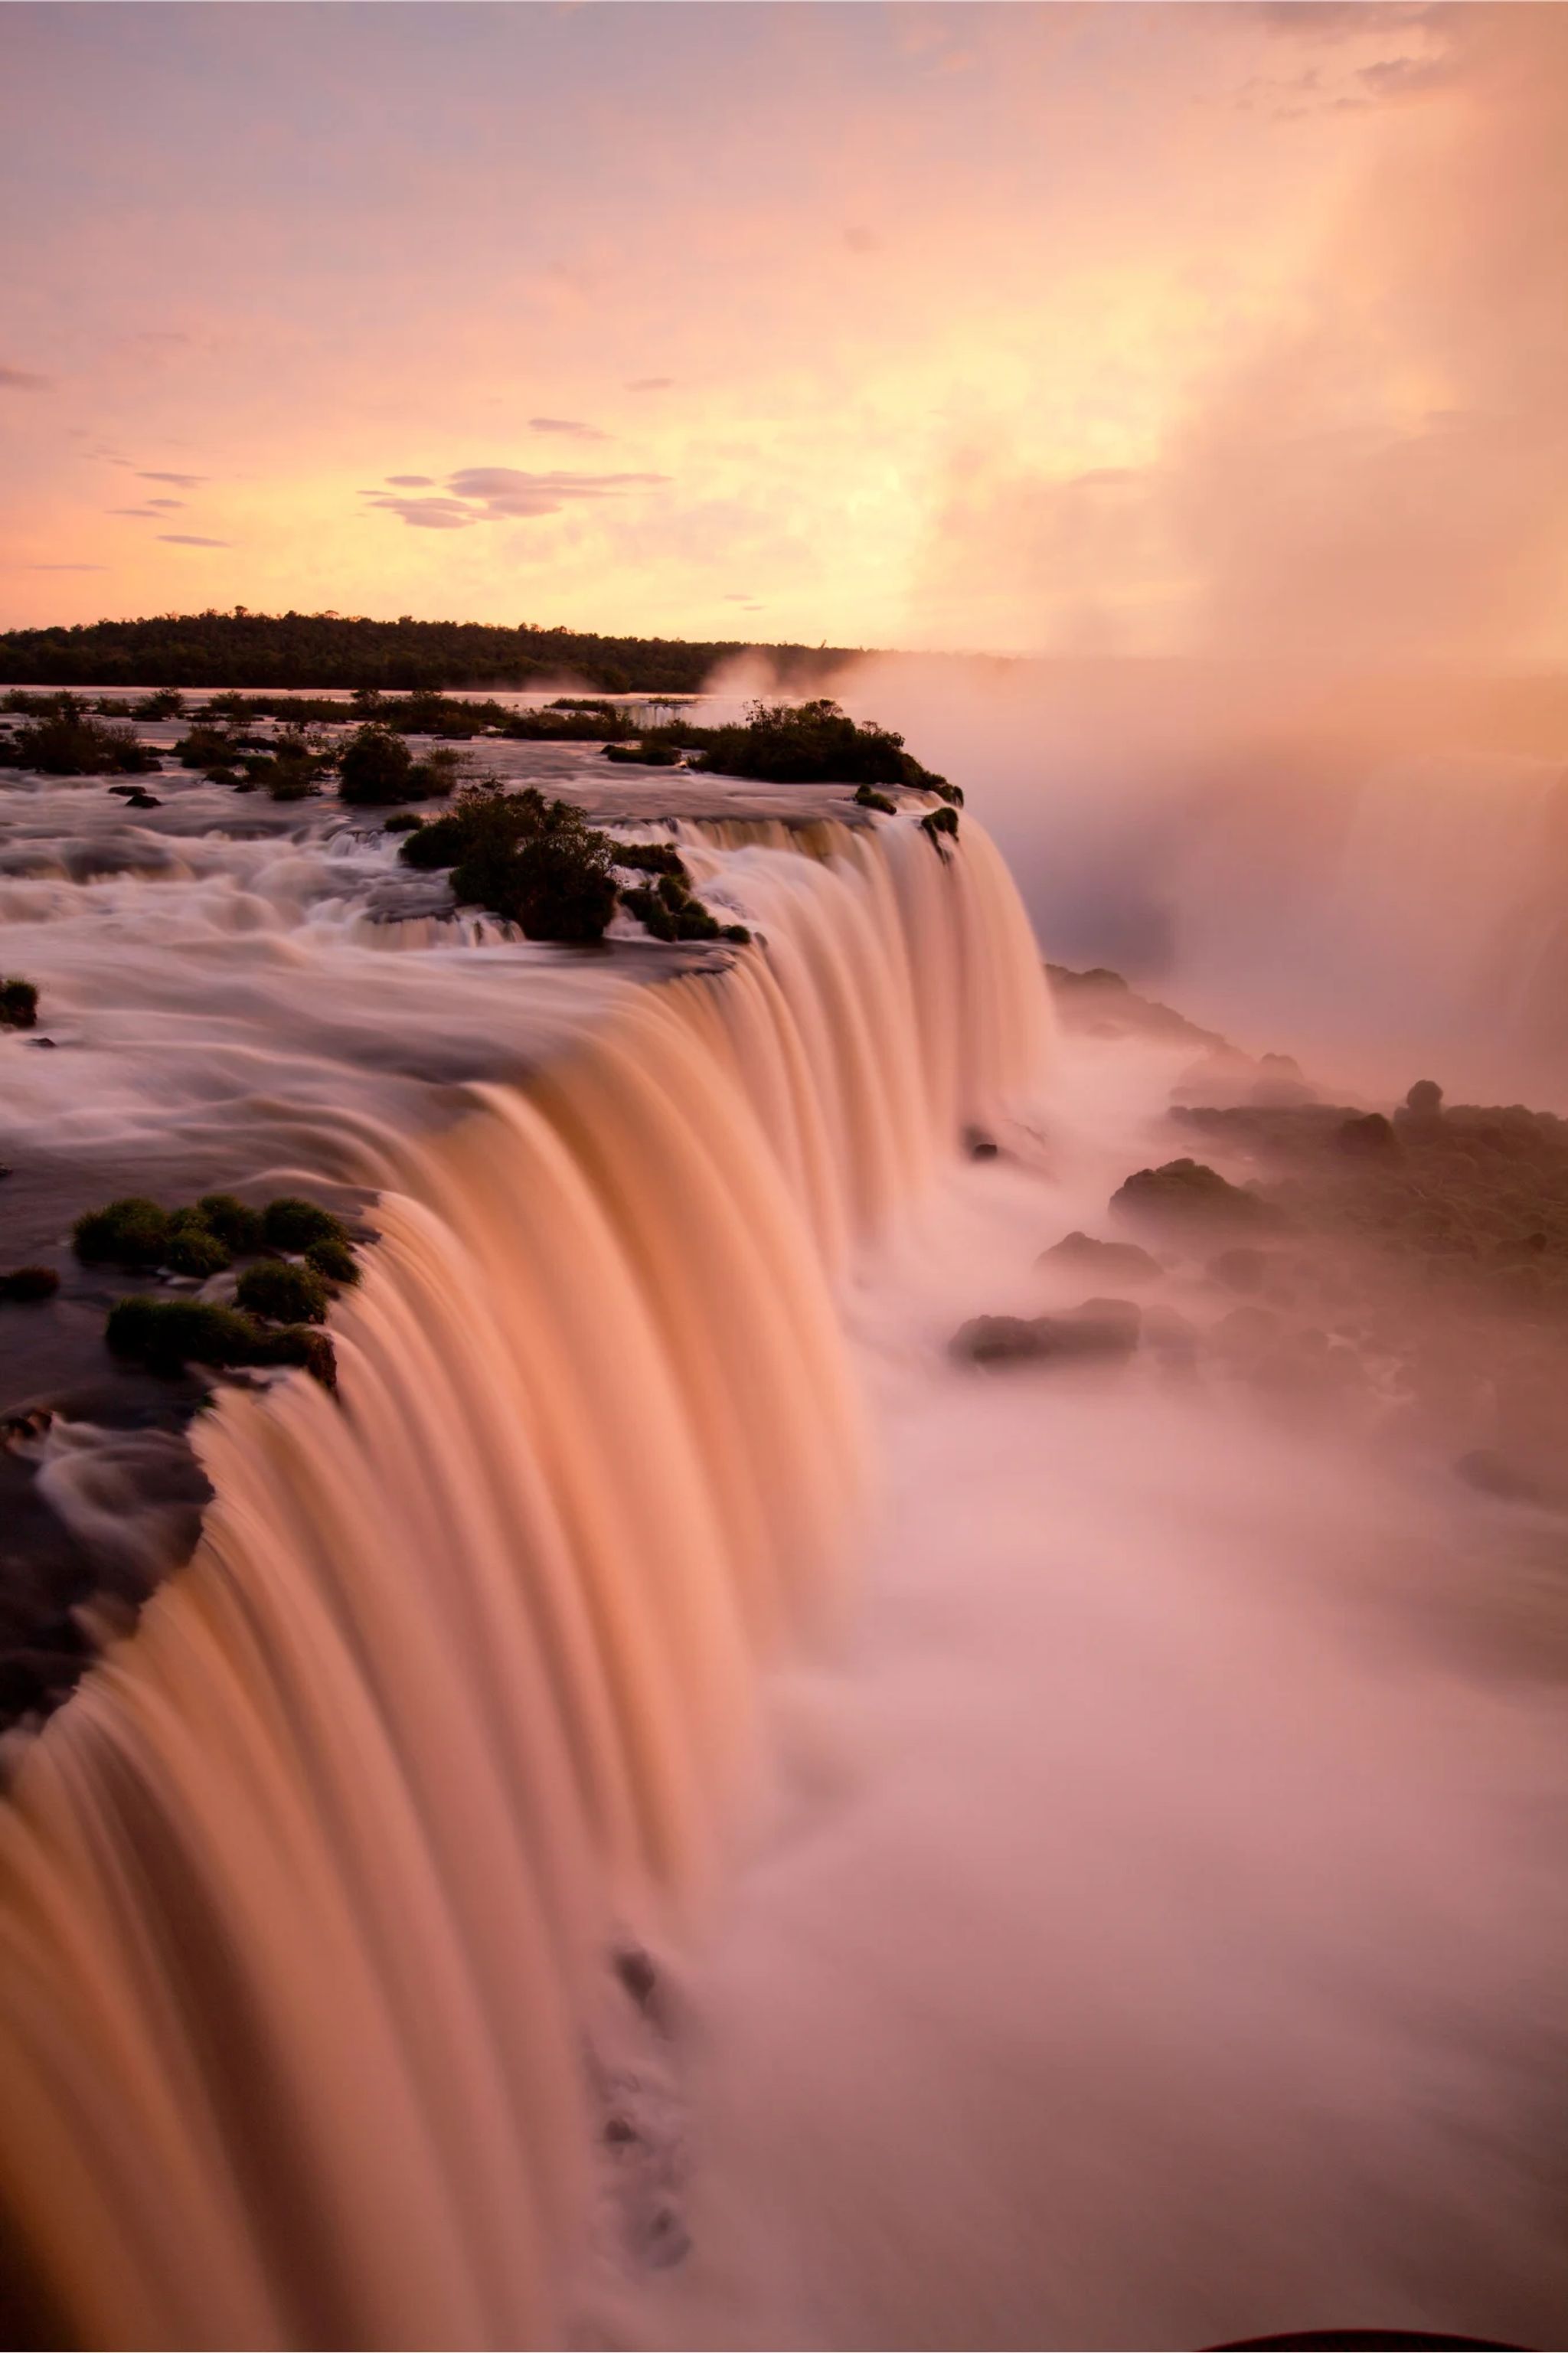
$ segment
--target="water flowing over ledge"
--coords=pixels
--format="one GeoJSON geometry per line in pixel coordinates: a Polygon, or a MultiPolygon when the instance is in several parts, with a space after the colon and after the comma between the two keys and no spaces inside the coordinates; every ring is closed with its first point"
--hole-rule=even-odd
{"type": "Polygon", "coordinates": [[[827,1621],[862,1481],[857,1404],[835,1320],[832,1282],[911,1203],[968,1122],[992,1118],[1037,1078],[1048,1019],[1037,953],[1005,867],[970,820],[946,856],[914,827],[688,827],[685,849],[699,876],[718,872],[764,942],[729,966],[631,994],[522,1088],[489,1084],[439,1136],[365,1130],[359,1179],[377,1188],[380,1241],[363,1285],[334,1316],[340,1400],[301,1378],[258,1398],[229,1391],[196,1433],[216,1493],[198,1549],[27,1751],[0,1828],[5,2234],[42,2307],[72,2338],[100,2344],[498,2345],[559,2340],[562,2284],[583,2239],[590,2122],[580,2054],[584,1989],[616,1921],[671,1925],[713,1870],[724,1818],[744,1783],[758,1664],[827,1621]]]}

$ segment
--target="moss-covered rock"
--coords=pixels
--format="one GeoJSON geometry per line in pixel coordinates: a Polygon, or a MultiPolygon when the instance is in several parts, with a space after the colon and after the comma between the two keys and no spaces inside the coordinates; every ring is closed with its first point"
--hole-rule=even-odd
{"type": "Polygon", "coordinates": [[[113,1264],[131,1269],[152,1269],[162,1263],[170,1240],[170,1219],[159,1204],[146,1197],[124,1197],[79,1218],[73,1226],[72,1244],[76,1256],[83,1264],[113,1264]]]}
{"type": "Polygon", "coordinates": [[[260,1334],[251,1317],[237,1309],[187,1299],[165,1300],[138,1295],[119,1301],[107,1316],[105,1341],[115,1355],[142,1363],[154,1372],[176,1373],[191,1361],[218,1367],[255,1363],[260,1334]]]}
{"type": "Polygon", "coordinates": [[[251,1266],[241,1274],[235,1293],[237,1306],[249,1313],[283,1324],[323,1323],[331,1296],[327,1282],[316,1269],[272,1260],[251,1266]]]}
{"type": "Polygon", "coordinates": [[[878,790],[868,784],[863,784],[858,786],[854,797],[857,804],[880,813],[890,815],[896,814],[897,805],[888,795],[878,790]]]}
{"type": "Polygon", "coordinates": [[[307,1265],[329,1282],[349,1286],[359,1282],[361,1271],[353,1251],[347,1242],[335,1236],[327,1236],[309,1245],[304,1253],[307,1265]]]}
{"type": "Polygon", "coordinates": [[[209,1229],[193,1212],[180,1212],[171,1223],[169,1237],[163,1253],[162,1264],[174,1273],[205,1280],[226,1270],[232,1262],[231,1252],[216,1234],[209,1229]]]}
{"type": "Polygon", "coordinates": [[[258,1252],[266,1240],[262,1215],[232,1194],[217,1192],[202,1196],[195,1207],[204,1224],[234,1256],[258,1252]]]}
{"type": "Polygon", "coordinates": [[[156,1374],[173,1377],[192,1364],[218,1368],[249,1366],[300,1366],[331,1391],[336,1387],[335,1356],[329,1337],[302,1325],[269,1330],[242,1309],[194,1301],[132,1296],[118,1302],[106,1319],[105,1339],[111,1352],[156,1374]]]}
{"type": "Polygon", "coordinates": [[[268,1249],[299,1254],[314,1243],[328,1240],[349,1241],[348,1229],[341,1219],[319,1205],[301,1197],[284,1196],[269,1201],[262,1216],[262,1239],[268,1249]]]}

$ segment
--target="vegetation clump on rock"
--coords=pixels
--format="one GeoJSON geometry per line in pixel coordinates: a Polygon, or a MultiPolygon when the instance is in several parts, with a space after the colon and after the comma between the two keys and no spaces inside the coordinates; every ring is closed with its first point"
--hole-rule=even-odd
{"type": "Polygon", "coordinates": [[[535,787],[508,794],[487,782],[463,789],[448,813],[405,838],[400,854],[404,861],[424,871],[450,867],[452,892],[460,904],[479,905],[517,924],[530,939],[584,944],[601,940],[616,910],[618,893],[611,871],[617,848],[609,836],[588,826],[580,808],[562,799],[548,801],[535,787]]]}
{"type": "Polygon", "coordinates": [[[20,977],[7,976],[0,979],[0,1028],[30,1029],[36,1026],[38,992],[37,986],[20,977]]]}
{"type": "Polygon", "coordinates": [[[622,889],[621,903],[640,921],[654,937],[668,942],[723,939],[739,944],[748,943],[752,935],[744,925],[721,923],[702,903],[692,896],[686,883],[671,872],[660,873],[656,886],[622,889]]]}
{"type": "Polygon", "coordinates": [[[876,789],[870,785],[863,783],[856,790],[855,798],[857,804],[882,814],[896,815],[897,805],[888,795],[876,789]]]}
{"type": "Polygon", "coordinates": [[[957,839],[959,825],[956,809],[951,807],[944,807],[922,817],[920,821],[921,829],[942,855],[947,855],[943,847],[944,838],[957,839]]]}
{"type": "MultiPolygon", "coordinates": [[[[211,1193],[192,1205],[168,1211],[148,1197],[125,1197],[79,1218],[72,1231],[74,1253],[84,1265],[115,1265],[135,1272],[159,1270],[204,1281],[226,1271],[237,1256],[255,1256],[265,1250],[305,1256],[306,1269],[275,1264],[251,1269],[240,1281],[256,1294],[248,1303],[268,1314],[260,1301],[270,1293],[315,1301],[330,1297],[330,1286],[357,1282],[359,1271],[347,1226],[330,1211],[301,1197],[278,1197],[258,1211],[229,1193],[211,1193]]],[[[289,1320],[315,1320],[304,1304],[289,1310],[289,1320]]]]}

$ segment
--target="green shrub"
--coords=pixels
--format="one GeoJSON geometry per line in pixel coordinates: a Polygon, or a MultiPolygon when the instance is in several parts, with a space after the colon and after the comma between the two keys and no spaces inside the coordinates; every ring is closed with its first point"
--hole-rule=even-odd
{"type": "Polygon", "coordinates": [[[0,1028],[30,1029],[36,1026],[38,989],[35,985],[18,977],[0,977],[0,1028]]]}
{"type": "Polygon", "coordinates": [[[262,1215],[230,1193],[213,1193],[201,1197],[195,1208],[208,1229],[234,1254],[248,1254],[261,1250],[265,1238],[262,1215]]]}
{"type": "Polygon", "coordinates": [[[268,1203],[263,1214],[262,1229],[265,1245],[273,1250],[301,1253],[315,1242],[334,1240],[348,1244],[348,1230],[341,1219],[317,1204],[300,1197],[278,1197],[268,1203]]]}
{"type": "Polygon", "coordinates": [[[408,786],[409,797],[445,798],[450,797],[463,779],[465,765],[463,755],[446,746],[438,746],[431,751],[423,761],[415,765],[410,775],[408,786]]]}
{"type": "Polygon", "coordinates": [[[517,924],[531,939],[582,943],[601,939],[615,910],[616,892],[611,871],[616,847],[606,835],[588,828],[579,808],[561,799],[547,802],[534,787],[509,795],[484,781],[463,789],[451,811],[406,838],[400,854],[404,861],[425,871],[450,866],[453,893],[460,903],[479,905],[517,924]]]}
{"type": "Polygon", "coordinates": [[[682,741],[700,746],[700,768],[769,781],[794,783],[830,782],[906,785],[933,791],[945,789],[945,782],[922,767],[904,748],[903,736],[870,723],[855,723],[833,700],[820,698],[797,705],[753,703],[744,723],[704,730],[677,725],[659,733],[668,741],[682,741]]]}
{"type": "Polygon", "coordinates": [[[19,731],[8,750],[10,763],[47,775],[68,776],[109,773],[139,774],[157,768],[157,754],[138,744],[132,728],[90,717],[68,695],[55,712],[19,731]]]}
{"type": "Polygon", "coordinates": [[[237,754],[237,745],[230,733],[207,724],[197,723],[174,745],[174,755],[184,766],[195,769],[210,769],[214,765],[228,769],[237,754]]]}
{"type": "Polygon", "coordinates": [[[333,1235],[309,1244],[304,1253],[307,1264],[328,1282],[351,1286],[359,1281],[361,1271],[353,1251],[347,1242],[333,1235]]]}
{"type": "Polygon", "coordinates": [[[488,859],[467,860],[453,871],[453,889],[459,901],[478,903],[517,923],[530,940],[585,944],[601,939],[615,912],[616,894],[605,836],[581,828],[555,829],[517,848],[503,863],[488,859]]]}
{"type": "Polygon", "coordinates": [[[236,1302],[241,1309],[279,1324],[320,1323],[324,1320],[331,1296],[327,1284],[315,1270],[279,1261],[268,1261],[247,1268],[240,1276],[236,1292],[236,1302]]]}
{"type": "Polygon", "coordinates": [[[134,718],[146,721],[162,721],[183,716],[184,712],[184,699],[177,690],[165,688],[156,691],[143,697],[132,706],[131,715],[134,718]]]}
{"type": "Polygon", "coordinates": [[[725,940],[735,944],[750,944],[753,935],[748,927],[738,923],[725,925],[722,931],[722,935],[725,940]]]}
{"type": "Polygon", "coordinates": [[[875,789],[870,785],[863,784],[858,787],[855,797],[857,804],[890,816],[896,814],[896,804],[886,795],[875,789]]]}
{"type": "Polygon", "coordinates": [[[114,1263],[128,1268],[150,1269],[161,1264],[170,1239],[170,1220],[164,1210],[155,1202],[143,1197],[124,1197],[99,1210],[86,1213],[75,1221],[72,1239],[75,1254],[83,1264],[114,1263]]]}
{"type": "Polygon", "coordinates": [[[944,807],[921,818],[920,821],[921,829],[942,853],[943,837],[957,839],[959,828],[959,819],[955,809],[951,807],[944,807]]]}
{"type": "Polygon", "coordinates": [[[410,788],[414,762],[405,742],[383,723],[370,722],[361,727],[344,748],[340,758],[340,798],[351,805],[373,805],[401,801],[411,797],[410,788]]]}
{"type": "Polygon", "coordinates": [[[39,1266],[24,1266],[0,1275],[0,1302],[14,1303],[37,1303],[54,1296],[59,1287],[59,1275],[55,1270],[39,1266]]]}
{"type": "Polygon", "coordinates": [[[412,811],[392,815],[384,821],[383,831],[390,834],[408,833],[423,827],[427,820],[412,811]]]}

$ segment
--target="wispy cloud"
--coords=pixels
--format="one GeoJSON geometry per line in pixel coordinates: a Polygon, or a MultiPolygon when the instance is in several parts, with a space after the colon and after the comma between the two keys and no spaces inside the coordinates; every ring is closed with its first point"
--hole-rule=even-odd
{"type": "Polygon", "coordinates": [[[51,388],[52,379],[43,375],[7,365],[0,365],[0,389],[25,391],[40,391],[51,388]]]}
{"type": "Polygon", "coordinates": [[[199,535],[181,533],[162,533],[157,535],[163,543],[179,545],[216,548],[232,546],[233,543],[225,540],[199,535]]]}
{"type": "Polygon", "coordinates": [[[401,474],[386,478],[387,482],[395,487],[414,489],[433,487],[434,478],[417,474],[401,474]]]}
{"type": "Polygon", "coordinates": [[[108,567],[102,565],[88,563],[36,563],[24,566],[26,570],[38,572],[92,573],[105,571],[108,567]]]}
{"type": "Polygon", "coordinates": [[[673,377],[655,375],[628,381],[624,388],[634,393],[649,393],[672,388],[676,381],[673,377]]]}
{"type": "Polygon", "coordinates": [[[172,471],[139,470],[139,479],[165,483],[180,489],[192,489],[203,485],[209,478],[172,471]]]}
{"type": "Polygon", "coordinates": [[[613,438],[607,433],[583,421],[542,417],[528,419],[531,429],[536,432],[586,440],[602,441],[613,438]]]}
{"type": "Polygon", "coordinates": [[[105,512],[115,515],[154,520],[161,519],[158,507],[149,505],[145,506],[109,510],[105,512]]]}
{"type": "MultiPolygon", "coordinates": [[[[448,478],[446,493],[426,497],[405,497],[362,491],[372,507],[393,513],[411,527],[437,530],[464,529],[481,522],[536,518],[560,512],[566,503],[616,498],[630,490],[657,486],[670,479],[649,472],[582,473],[558,470],[536,472],[501,466],[462,469],[448,478]]],[[[388,478],[418,480],[427,478],[388,478]]]]}
{"type": "Polygon", "coordinates": [[[147,502],[150,508],[156,510],[173,510],[183,509],[188,502],[183,500],[167,497],[151,498],[147,502]]]}

